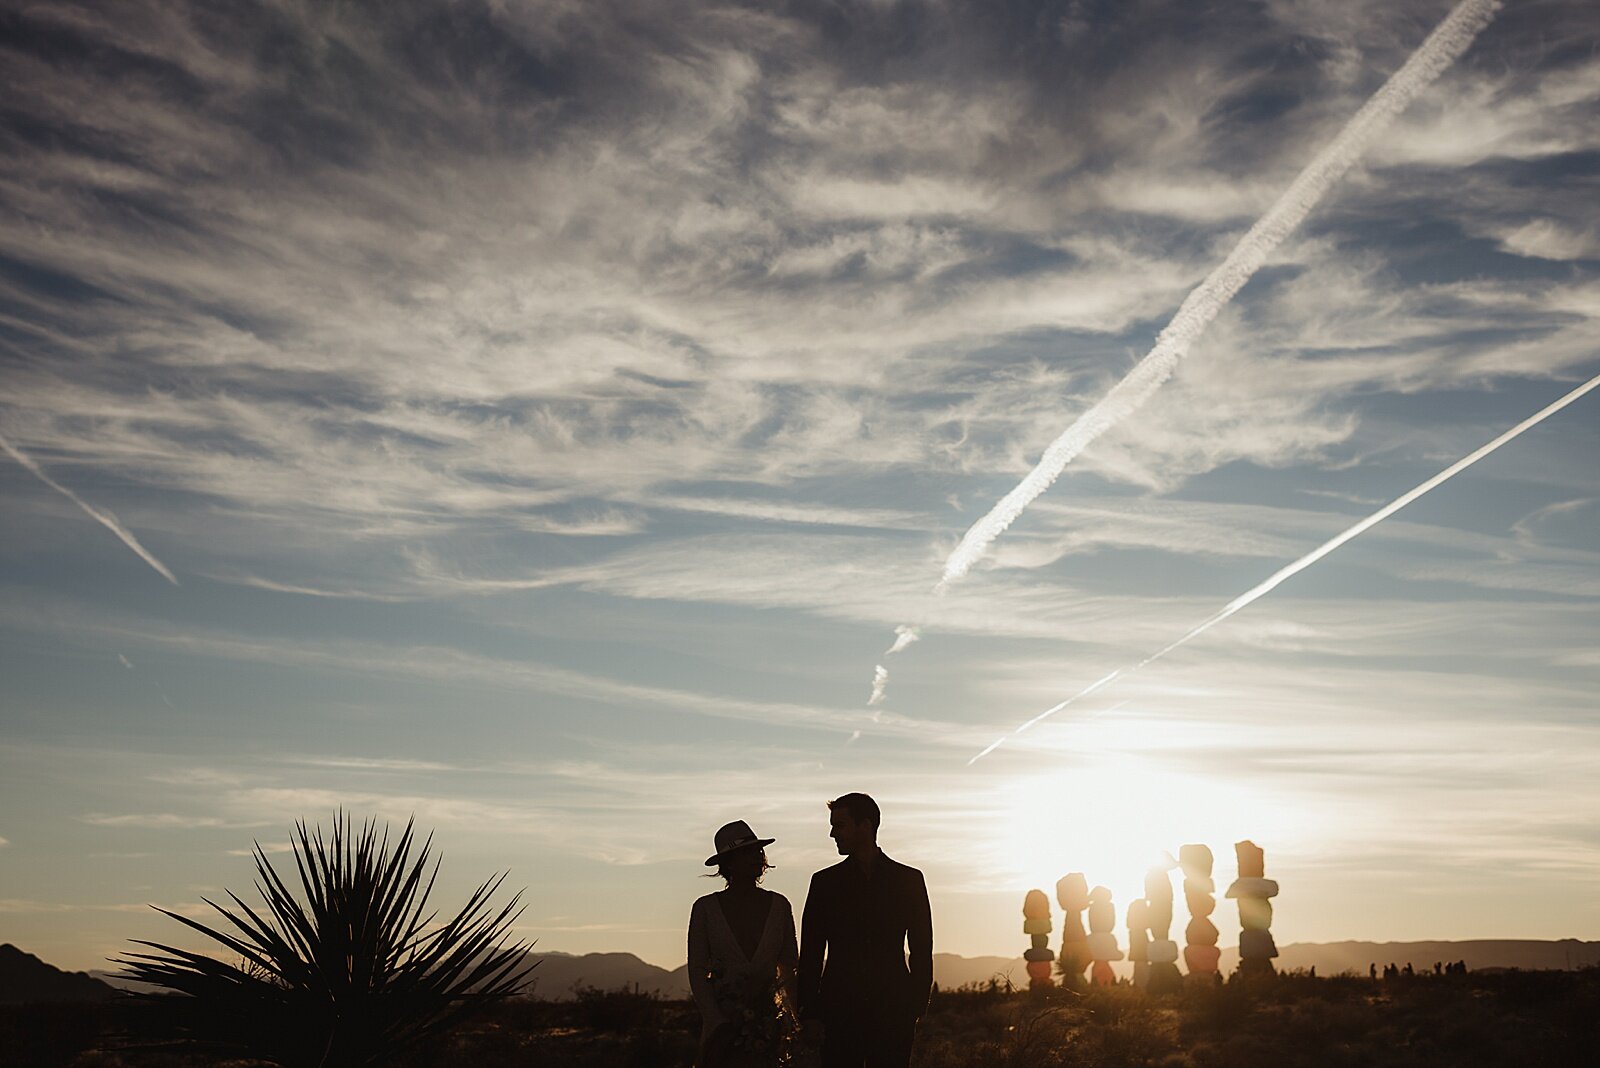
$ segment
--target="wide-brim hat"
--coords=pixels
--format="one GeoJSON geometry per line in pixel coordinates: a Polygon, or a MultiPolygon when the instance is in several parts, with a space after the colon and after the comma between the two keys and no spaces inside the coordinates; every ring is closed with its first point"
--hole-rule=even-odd
{"type": "Polygon", "coordinates": [[[730,854],[749,848],[760,848],[773,843],[776,839],[770,838],[760,839],[745,821],[740,820],[726,824],[717,831],[714,838],[714,844],[717,852],[704,862],[706,866],[715,866],[730,854]]]}

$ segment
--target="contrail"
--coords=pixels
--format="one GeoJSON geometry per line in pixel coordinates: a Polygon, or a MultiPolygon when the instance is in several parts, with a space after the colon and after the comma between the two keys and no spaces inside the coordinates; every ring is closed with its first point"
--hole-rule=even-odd
{"type": "Polygon", "coordinates": [[[1285,581],[1525,432],[1600,386],[1599,374],[1533,415],[1332,538],[1233,600],[1169,645],[1131,666],[1113,671],[1073,696],[1046,710],[1000,738],[968,761],[969,767],[1012,738],[1077,701],[1139,670],[1190,641],[1273,590],[1285,581]]]}
{"type": "Polygon", "coordinates": [[[880,664],[875,665],[875,669],[871,692],[867,705],[872,706],[881,703],[885,695],[885,689],[889,676],[887,669],[880,664]]]}
{"type": "Polygon", "coordinates": [[[1065,467],[1094,440],[1142,406],[1168,379],[1207,326],[1262,265],[1268,256],[1301,222],[1335,182],[1344,175],[1375,136],[1468,48],[1501,6],[1497,0],[1462,0],[1407,60],[1312,161],[1203,282],[1188,295],[1151,350],[1102,400],[1084,413],[1052,443],[1028,475],[968,530],[947,560],[936,590],[942,592],[954,581],[962,578],[1027,506],[1054,483],[1065,467]]]}
{"type": "Polygon", "coordinates": [[[920,627],[913,625],[900,625],[895,628],[895,639],[891,647],[886,650],[884,655],[891,655],[899,652],[920,639],[920,627]]]}
{"type": "Polygon", "coordinates": [[[133,534],[126,530],[112,513],[92,506],[71,490],[56,481],[31,459],[0,435],[0,448],[34,476],[69,499],[88,515],[113,533],[142,559],[172,584],[179,585],[178,580],[166,566],[140,544],[133,534]]]}

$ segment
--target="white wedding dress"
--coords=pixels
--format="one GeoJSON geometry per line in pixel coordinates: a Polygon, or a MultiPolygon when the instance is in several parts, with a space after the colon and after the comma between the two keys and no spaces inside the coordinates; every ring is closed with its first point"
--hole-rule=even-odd
{"type": "Polygon", "coordinates": [[[693,903],[688,932],[688,969],[691,992],[703,1016],[701,1047],[703,1058],[707,1041],[720,1024],[728,1023],[742,1030],[740,1046],[748,1054],[764,1048],[757,1032],[770,1036],[794,1026],[795,972],[798,957],[795,923],[789,901],[783,896],[766,890],[773,898],[754,956],[747,956],[727,921],[719,893],[706,894],[693,903]],[[752,1026],[747,1022],[752,1015],[766,1023],[752,1026]]]}

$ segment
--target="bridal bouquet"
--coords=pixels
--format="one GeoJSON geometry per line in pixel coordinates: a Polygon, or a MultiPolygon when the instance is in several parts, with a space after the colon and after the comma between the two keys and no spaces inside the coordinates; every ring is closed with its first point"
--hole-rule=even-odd
{"type": "Polygon", "coordinates": [[[774,972],[756,972],[739,969],[711,976],[718,1003],[728,1020],[731,1044],[742,1062],[765,1065],[789,1065],[792,1058],[791,1044],[795,1017],[782,984],[774,972]]]}

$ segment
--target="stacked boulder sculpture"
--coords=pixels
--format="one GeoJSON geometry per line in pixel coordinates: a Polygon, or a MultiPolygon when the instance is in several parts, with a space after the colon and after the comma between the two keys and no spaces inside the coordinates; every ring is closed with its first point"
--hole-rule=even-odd
{"type": "Polygon", "coordinates": [[[1166,866],[1153,868],[1147,873],[1145,881],[1145,916],[1150,939],[1146,952],[1148,963],[1148,990],[1158,994],[1172,991],[1181,987],[1181,975],[1177,967],[1178,951],[1176,943],[1169,937],[1173,916],[1173,891],[1167,871],[1171,864],[1170,854],[1166,866]]]}
{"type": "Polygon", "coordinates": [[[1096,886],[1088,896],[1088,918],[1089,932],[1086,942],[1087,951],[1092,963],[1090,978],[1095,985],[1113,985],[1117,979],[1109,963],[1123,959],[1123,955],[1117,945],[1114,928],[1115,924],[1115,913],[1110,890],[1102,886],[1096,886]]]}
{"type": "MultiPolygon", "coordinates": [[[[1178,990],[1182,984],[1177,943],[1171,938],[1175,897],[1169,871],[1176,866],[1183,870],[1183,892],[1189,916],[1182,957],[1192,982],[1219,983],[1220,933],[1212,915],[1216,906],[1213,853],[1204,843],[1181,846],[1177,860],[1165,853],[1164,862],[1146,873],[1143,897],[1128,904],[1126,922],[1133,984],[1157,994],[1178,990]]],[[[1111,891],[1102,885],[1090,890],[1084,873],[1069,873],[1056,883],[1056,897],[1064,912],[1058,967],[1059,980],[1071,988],[1081,988],[1087,968],[1090,983],[1112,986],[1117,980],[1110,963],[1124,959],[1115,934],[1115,912],[1111,891]]],[[[1264,850],[1248,840],[1235,843],[1238,875],[1224,895],[1237,901],[1241,926],[1239,975],[1274,975],[1273,959],[1279,955],[1271,931],[1274,898],[1280,890],[1276,881],[1264,877],[1264,850]]],[[[1049,902],[1042,890],[1029,890],[1024,905],[1024,931],[1033,940],[1025,956],[1031,989],[1052,987],[1049,940],[1052,927],[1049,902]]]]}
{"type": "Polygon", "coordinates": [[[1128,959],[1133,966],[1132,982],[1136,987],[1143,988],[1147,986],[1149,978],[1148,949],[1148,926],[1147,903],[1144,899],[1137,899],[1130,903],[1126,911],[1126,922],[1128,933],[1128,959]]]}
{"type": "Polygon", "coordinates": [[[1056,886],[1057,899],[1064,911],[1062,941],[1059,958],[1060,973],[1071,988],[1081,985],[1085,971],[1092,959],[1088,951],[1087,938],[1082,914],[1091,904],[1087,881],[1084,873],[1070,873],[1059,880],[1056,886]]]}
{"type": "Polygon", "coordinates": [[[1184,959],[1193,981],[1214,982],[1217,975],[1220,956],[1218,928],[1210,917],[1215,907],[1212,852],[1204,844],[1191,844],[1180,847],[1179,862],[1184,874],[1183,890],[1190,919],[1185,931],[1186,939],[1184,959]]]}
{"type": "Polygon", "coordinates": [[[1054,954],[1049,948],[1049,934],[1052,928],[1049,900],[1042,890],[1034,889],[1027,893],[1023,908],[1024,923],[1023,930],[1031,938],[1031,945],[1024,955],[1031,991],[1053,987],[1052,968],[1054,954]]]}
{"type": "Polygon", "coordinates": [[[1240,940],[1240,975],[1271,975],[1274,971],[1271,960],[1279,955],[1270,931],[1273,909],[1270,899],[1278,894],[1278,883],[1264,877],[1264,851],[1248,839],[1235,844],[1238,872],[1238,877],[1226,892],[1226,896],[1238,902],[1241,929],[1240,940]]]}

